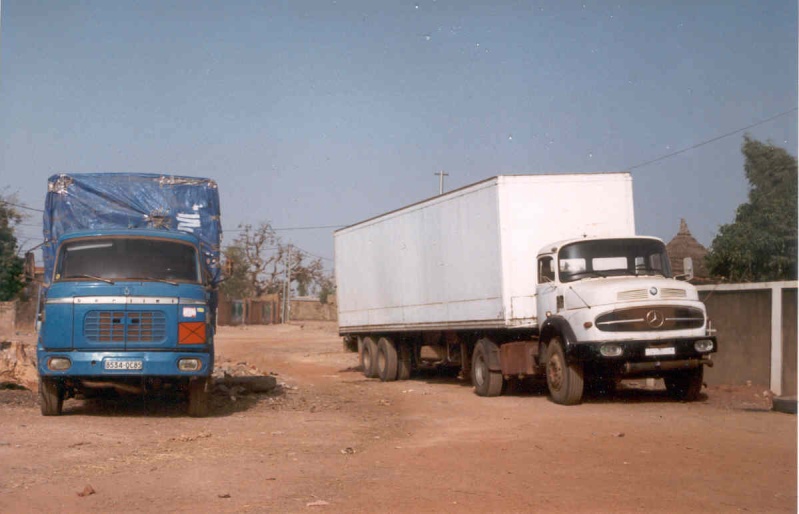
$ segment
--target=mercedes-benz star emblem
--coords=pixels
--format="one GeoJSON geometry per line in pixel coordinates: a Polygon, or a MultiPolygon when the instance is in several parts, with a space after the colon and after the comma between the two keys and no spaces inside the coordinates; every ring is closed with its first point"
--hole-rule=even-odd
{"type": "Polygon", "coordinates": [[[645,318],[648,325],[653,328],[658,328],[662,327],[665,321],[664,315],[658,311],[654,310],[648,311],[645,318]]]}

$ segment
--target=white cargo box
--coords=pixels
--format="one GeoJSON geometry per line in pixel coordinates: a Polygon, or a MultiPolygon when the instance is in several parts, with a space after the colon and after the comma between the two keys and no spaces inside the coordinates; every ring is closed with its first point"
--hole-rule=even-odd
{"type": "Polygon", "coordinates": [[[622,237],[635,235],[632,182],[630,173],[523,175],[497,176],[335,231],[335,266],[340,333],[347,333],[476,328],[504,328],[536,326],[536,254],[545,244],[577,237],[622,237]]]}

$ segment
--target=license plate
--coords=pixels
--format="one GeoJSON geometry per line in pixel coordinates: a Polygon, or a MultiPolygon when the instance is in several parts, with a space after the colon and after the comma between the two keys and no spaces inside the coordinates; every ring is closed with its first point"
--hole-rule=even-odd
{"type": "Polygon", "coordinates": [[[104,369],[109,370],[140,370],[143,368],[143,364],[141,360],[104,360],[104,369]]]}
{"type": "Polygon", "coordinates": [[[668,347],[664,348],[645,348],[645,356],[650,356],[675,355],[675,347],[668,347]]]}

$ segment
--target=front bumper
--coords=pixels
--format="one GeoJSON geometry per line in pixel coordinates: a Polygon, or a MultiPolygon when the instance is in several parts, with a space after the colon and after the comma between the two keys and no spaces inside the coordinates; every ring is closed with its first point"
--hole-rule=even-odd
{"type": "Polygon", "coordinates": [[[710,354],[717,352],[718,344],[715,336],[702,337],[682,338],[656,340],[570,342],[566,349],[566,357],[571,361],[610,366],[619,368],[627,373],[635,373],[680,368],[679,362],[684,362],[684,367],[695,367],[695,363],[706,364],[710,362],[710,354]],[[621,354],[617,356],[604,356],[599,350],[605,345],[614,345],[621,348],[621,354]],[[713,347],[711,351],[700,352],[695,349],[694,343],[701,340],[713,340],[713,347]],[[669,353],[672,347],[673,353],[669,353]]]}
{"type": "Polygon", "coordinates": [[[38,349],[37,353],[38,371],[40,376],[69,378],[74,377],[88,377],[111,379],[118,377],[177,377],[210,376],[213,370],[213,354],[205,352],[187,352],[157,351],[137,352],[133,351],[115,352],[71,351],[63,352],[38,349]],[[141,369],[106,369],[106,361],[141,361],[141,369]],[[200,363],[200,369],[192,371],[183,371],[178,368],[178,362],[182,359],[197,359],[200,363]],[[51,358],[67,358],[71,364],[68,369],[60,370],[49,369],[48,364],[51,358]]]}

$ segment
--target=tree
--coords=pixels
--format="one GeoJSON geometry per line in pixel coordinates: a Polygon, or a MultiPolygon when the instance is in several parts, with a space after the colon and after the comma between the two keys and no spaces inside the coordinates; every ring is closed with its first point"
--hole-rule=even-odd
{"type": "Polygon", "coordinates": [[[782,280],[795,280],[797,276],[797,160],[784,149],[752,139],[747,135],[742,146],[745,161],[744,170],[750,185],[747,203],[742,204],[738,207],[735,220],[732,224],[723,225],[714,239],[706,261],[710,275],[734,282],[756,282],[782,280]]]}
{"type": "Polygon", "coordinates": [[[297,292],[301,297],[321,287],[327,275],[320,258],[312,258],[305,252],[289,244],[283,243],[269,222],[263,222],[255,228],[249,224],[240,226],[242,232],[225,251],[226,260],[231,263],[232,267],[226,280],[233,283],[223,287],[223,291],[231,298],[249,296],[257,297],[266,294],[282,293],[285,287],[288,264],[289,283],[296,283],[297,292]]]}
{"type": "Polygon", "coordinates": [[[220,290],[227,298],[238,299],[244,298],[252,296],[252,286],[249,279],[245,262],[245,253],[244,249],[238,246],[232,245],[226,248],[223,252],[225,268],[225,277],[220,286],[220,290]]]}
{"type": "Polygon", "coordinates": [[[14,299],[23,288],[25,284],[23,276],[24,260],[18,256],[18,246],[14,231],[14,225],[22,220],[22,216],[4,197],[0,195],[0,301],[8,301],[14,299]]]}

